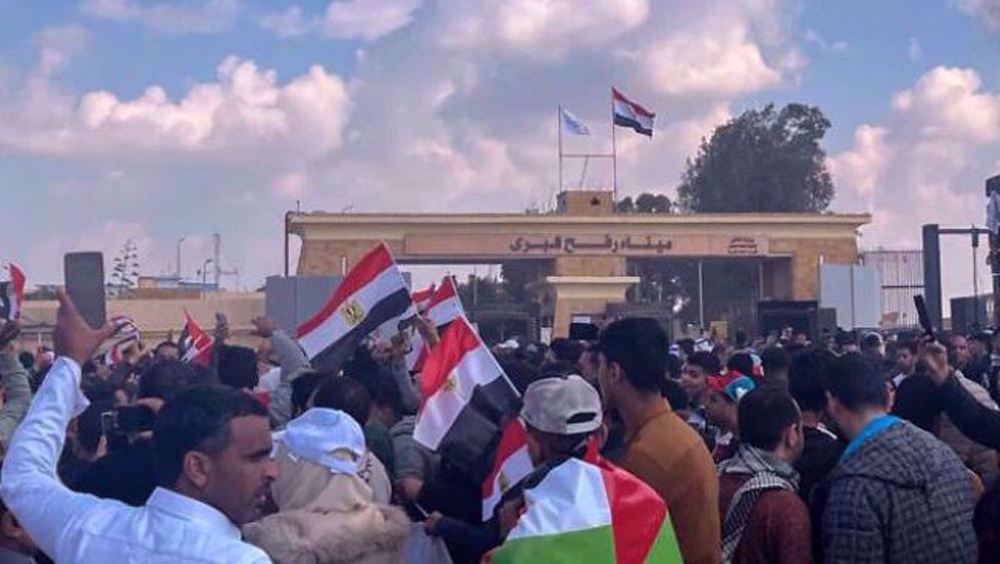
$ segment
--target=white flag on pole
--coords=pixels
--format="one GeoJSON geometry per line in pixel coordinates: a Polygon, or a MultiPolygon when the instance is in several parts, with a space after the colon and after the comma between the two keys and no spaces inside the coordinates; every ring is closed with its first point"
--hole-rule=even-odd
{"type": "Polygon", "coordinates": [[[583,123],[580,119],[564,108],[560,108],[562,129],[565,133],[573,135],[590,135],[590,130],[587,125],[583,123]]]}

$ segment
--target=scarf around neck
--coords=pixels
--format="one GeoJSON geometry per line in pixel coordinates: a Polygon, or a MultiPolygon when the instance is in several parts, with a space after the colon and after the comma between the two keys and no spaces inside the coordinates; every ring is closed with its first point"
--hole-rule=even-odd
{"type": "Polygon", "coordinates": [[[760,496],[768,490],[783,489],[795,492],[798,486],[798,474],[791,465],[777,458],[773,453],[756,448],[742,443],[733,457],[719,464],[719,475],[743,474],[752,476],[734,494],[726,513],[722,531],[722,564],[731,563],[753,508],[760,496]]]}

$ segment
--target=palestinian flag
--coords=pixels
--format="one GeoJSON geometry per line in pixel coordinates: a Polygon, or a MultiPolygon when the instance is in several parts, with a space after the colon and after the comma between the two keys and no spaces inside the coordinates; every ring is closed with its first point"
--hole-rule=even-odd
{"type": "Polygon", "coordinates": [[[377,330],[389,332],[392,327],[399,331],[398,326],[406,315],[413,316],[415,310],[406,282],[396,265],[388,247],[383,242],[357,263],[337,287],[330,299],[318,313],[298,328],[297,335],[298,341],[316,369],[335,370],[351,355],[364,338],[377,330]]]}
{"type": "Polygon", "coordinates": [[[26,280],[24,273],[17,265],[10,263],[8,266],[10,280],[0,282],[0,318],[10,321],[16,320],[20,317],[24,296],[24,291],[26,280]]]}
{"type": "Polygon", "coordinates": [[[523,564],[541,562],[548,564],[680,564],[682,560],[678,544],[665,504],[655,491],[633,475],[603,460],[595,464],[572,458],[548,472],[536,486],[525,490],[525,511],[502,545],[483,561],[495,564],[523,564]]]}
{"type": "Polygon", "coordinates": [[[214,340],[193,318],[188,311],[184,309],[185,321],[178,343],[182,361],[189,363],[195,363],[207,366],[211,365],[212,351],[214,340]]]}
{"type": "Polygon", "coordinates": [[[533,471],[533,464],[528,452],[526,429],[520,418],[516,418],[505,427],[496,453],[493,469],[483,484],[482,490],[483,500],[483,520],[487,521],[492,518],[497,505],[505,493],[533,471]]]}
{"type": "Polygon", "coordinates": [[[464,317],[459,317],[445,330],[439,345],[432,350],[421,373],[423,400],[415,426],[414,439],[428,448],[437,451],[479,484],[489,472],[489,458],[495,451],[501,435],[500,420],[504,415],[516,413],[521,405],[519,395],[492,354],[464,317]]]}

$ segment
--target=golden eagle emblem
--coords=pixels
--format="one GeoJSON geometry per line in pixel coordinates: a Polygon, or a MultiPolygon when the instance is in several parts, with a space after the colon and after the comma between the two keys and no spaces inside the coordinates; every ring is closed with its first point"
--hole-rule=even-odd
{"type": "Polygon", "coordinates": [[[366,313],[362,305],[358,301],[353,300],[346,303],[341,307],[340,312],[342,316],[349,326],[353,327],[359,324],[365,317],[366,313]]]}

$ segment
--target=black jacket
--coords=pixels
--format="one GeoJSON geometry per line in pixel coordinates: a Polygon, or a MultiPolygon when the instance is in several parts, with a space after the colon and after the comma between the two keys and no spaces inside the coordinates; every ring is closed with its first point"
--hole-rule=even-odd
{"type": "Polygon", "coordinates": [[[102,498],[118,500],[135,507],[143,506],[156,486],[156,473],[154,449],[151,440],[138,440],[123,448],[111,452],[88,467],[75,488],[78,491],[95,495],[102,498]]]}
{"type": "Polygon", "coordinates": [[[837,463],[845,447],[844,443],[824,432],[812,427],[804,427],[804,448],[801,456],[794,466],[795,470],[800,473],[799,494],[808,505],[810,495],[814,487],[828,476],[837,463]]]}
{"type": "Polygon", "coordinates": [[[983,445],[995,449],[1000,449],[1000,412],[990,409],[982,404],[957,381],[957,376],[953,375],[940,387],[940,397],[941,405],[947,415],[959,430],[970,439],[983,445]]]}

